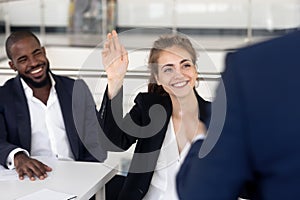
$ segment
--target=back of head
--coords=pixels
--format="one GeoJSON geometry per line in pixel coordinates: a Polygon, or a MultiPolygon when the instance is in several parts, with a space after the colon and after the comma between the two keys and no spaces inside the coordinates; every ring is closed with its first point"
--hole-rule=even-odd
{"type": "Polygon", "coordinates": [[[39,45],[40,43],[40,42],[36,35],[35,36],[32,32],[28,31],[19,31],[11,33],[9,37],[7,38],[5,46],[6,50],[7,57],[10,59],[12,59],[11,52],[10,50],[12,45],[19,41],[19,40],[23,40],[22,39],[30,37],[35,39],[38,43],[39,45]]]}

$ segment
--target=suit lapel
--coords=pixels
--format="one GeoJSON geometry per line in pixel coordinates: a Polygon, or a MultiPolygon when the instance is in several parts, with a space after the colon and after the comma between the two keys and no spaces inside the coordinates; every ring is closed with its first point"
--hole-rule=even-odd
{"type": "Polygon", "coordinates": [[[157,148],[160,151],[161,148],[166,135],[167,127],[168,127],[172,112],[172,103],[170,97],[163,97],[161,103],[161,104],[165,109],[166,113],[167,111],[167,116],[165,124],[163,128],[160,132],[158,136],[159,137],[161,138],[157,140],[157,146],[158,144],[157,148]]]}
{"type": "Polygon", "coordinates": [[[55,87],[58,97],[64,121],[65,129],[66,129],[66,133],[68,137],[72,151],[74,155],[74,156],[76,160],[79,156],[78,138],[76,134],[77,134],[76,129],[74,124],[72,108],[72,90],[71,85],[69,89],[68,87],[61,82],[60,78],[55,75],[52,74],[53,77],[55,81],[55,87]]]}
{"type": "Polygon", "coordinates": [[[13,88],[12,93],[13,91],[14,104],[15,104],[17,128],[20,140],[20,142],[24,148],[30,152],[31,148],[31,122],[30,117],[29,110],[26,97],[19,76],[17,76],[14,80],[13,88]]]}
{"type": "Polygon", "coordinates": [[[150,104],[149,109],[153,104],[158,104],[162,105],[167,113],[167,118],[163,128],[159,132],[153,136],[148,138],[140,139],[137,144],[132,160],[130,167],[130,171],[127,176],[127,180],[135,185],[134,188],[137,190],[140,197],[137,197],[137,199],[141,199],[149,189],[150,184],[157,162],[160,152],[166,133],[166,132],[172,112],[172,106],[171,101],[169,97],[154,96],[150,96],[149,100],[150,104]],[[137,172],[142,169],[142,173],[136,176],[137,173],[130,173],[135,172],[135,168],[137,172]],[[144,155],[144,163],[141,163],[141,159],[144,155]],[[137,178],[144,181],[138,181],[137,178]]]}
{"type": "MultiPolygon", "coordinates": [[[[150,108],[155,104],[159,104],[164,107],[165,110],[167,115],[166,120],[163,127],[158,133],[151,137],[144,139],[145,143],[143,146],[143,149],[145,149],[149,152],[156,151],[156,150],[160,151],[161,148],[166,134],[166,132],[169,122],[172,112],[172,106],[171,101],[169,97],[158,97],[160,98],[155,97],[155,100],[152,96],[153,99],[150,101],[151,103],[149,107],[150,108]]],[[[145,112],[148,113],[148,112],[149,111],[145,112]]]]}

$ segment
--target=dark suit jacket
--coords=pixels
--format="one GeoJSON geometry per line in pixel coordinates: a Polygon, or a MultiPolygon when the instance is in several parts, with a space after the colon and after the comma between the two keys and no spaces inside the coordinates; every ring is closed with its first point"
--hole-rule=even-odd
{"type": "MultiPolygon", "coordinates": [[[[298,92],[300,84],[300,61],[299,57],[300,45],[300,32],[298,31],[281,37],[243,48],[238,51],[227,56],[226,65],[226,70],[223,76],[227,100],[227,113],[223,130],[216,144],[210,153],[202,159],[198,158],[200,143],[193,145],[177,177],[177,189],[180,199],[187,200],[201,199],[206,200],[231,200],[236,199],[244,184],[250,182],[252,186],[252,199],[276,200],[289,199],[300,199],[300,147],[299,143],[300,139],[299,123],[300,117],[300,93],[298,92]]],[[[219,87],[214,104],[221,104],[221,87],[219,87]]],[[[207,139],[215,133],[211,131],[208,135],[207,139]]]]}
{"type": "MultiPolygon", "coordinates": [[[[25,94],[19,76],[18,76],[7,81],[0,89],[0,164],[5,166],[8,154],[14,149],[18,147],[25,149],[30,152],[31,147],[31,127],[29,110],[25,94]]],[[[56,83],[55,88],[56,89],[63,116],[66,131],[70,144],[70,146],[76,160],[81,161],[97,161],[97,159],[89,153],[79,138],[76,128],[84,126],[84,123],[75,127],[73,116],[72,106],[73,102],[72,95],[74,83],[74,80],[66,77],[58,76],[53,74],[53,77],[56,83]]],[[[106,156],[106,152],[104,152],[103,157],[100,161],[104,160],[106,156]]],[[[87,85],[84,90],[88,90],[87,85]]],[[[89,90],[84,93],[89,93],[89,90]]],[[[95,110],[95,105],[93,107],[95,110]]]]}
{"type": "MultiPolygon", "coordinates": [[[[156,164],[165,136],[167,128],[172,112],[172,105],[169,96],[164,97],[159,95],[147,93],[139,93],[135,99],[135,105],[123,119],[122,108],[122,99],[123,95],[121,91],[113,100],[109,100],[106,93],[103,99],[100,111],[101,124],[105,133],[110,141],[113,143],[107,148],[114,151],[120,151],[128,149],[131,145],[137,141],[132,161],[131,160],[130,168],[122,189],[119,195],[119,200],[139,200],[144,197],[148,190],[156,164]]],[[[200,114],[199,118],[208,126],[210,118],[210,103],[204,100],[198,95],[197,96],[199,106],[200,114]]]]}

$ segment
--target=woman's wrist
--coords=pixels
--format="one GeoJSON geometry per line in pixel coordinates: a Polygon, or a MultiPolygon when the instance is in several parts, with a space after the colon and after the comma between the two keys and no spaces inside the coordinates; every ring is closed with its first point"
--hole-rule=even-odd
{"type": "Polygon", "coordinates": [[[115,80],[116,79],[112,80],[108,80],[108,95],[109,99],[113,99],[117,94],[121,88],[123,84],[123,79],[115,80]]]}

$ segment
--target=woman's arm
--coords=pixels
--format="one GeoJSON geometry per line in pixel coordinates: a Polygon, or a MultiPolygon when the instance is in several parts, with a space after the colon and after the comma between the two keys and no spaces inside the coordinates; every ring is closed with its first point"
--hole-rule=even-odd
{"type": "Polygon", "coordinates": [[[116,31],[112,31],[112,33],[108,33],[106,42],[105,42],[102,53],[102,61],[105,68],[106,74],[107,72],[108,88],[108,95],[109,99],[112,99],[118,92],[121,88],[123,84],[123,82],[128,66],[128,54],[124,47],[120,42],[116,31]]]}
{"type": "MultiPolygon", "coordinates": [[[[127,52],[124,47],[120,42],[116,31],[112,31],[112,33],[108,33],[106,42],[104,44],[102,54],[102,60],[107,76],[108,85],[103,97],[102,104],[99,113],[99,119],[101,127],[106,135],[105,142],[106,149],[112,151],[120,151],[127,150],[132,144],[136,142],[136,138],[131,136],[131,134],[124,131],[124,127],[128,126],[127,123],[129,114],[128,113],[124,119],[123,114],[123,92],[122,88],[123,82],[128,66],[128,56],[127,52]]],[[[134,115],[133,117],[139,118],[138,116],[134,115]]]]}

